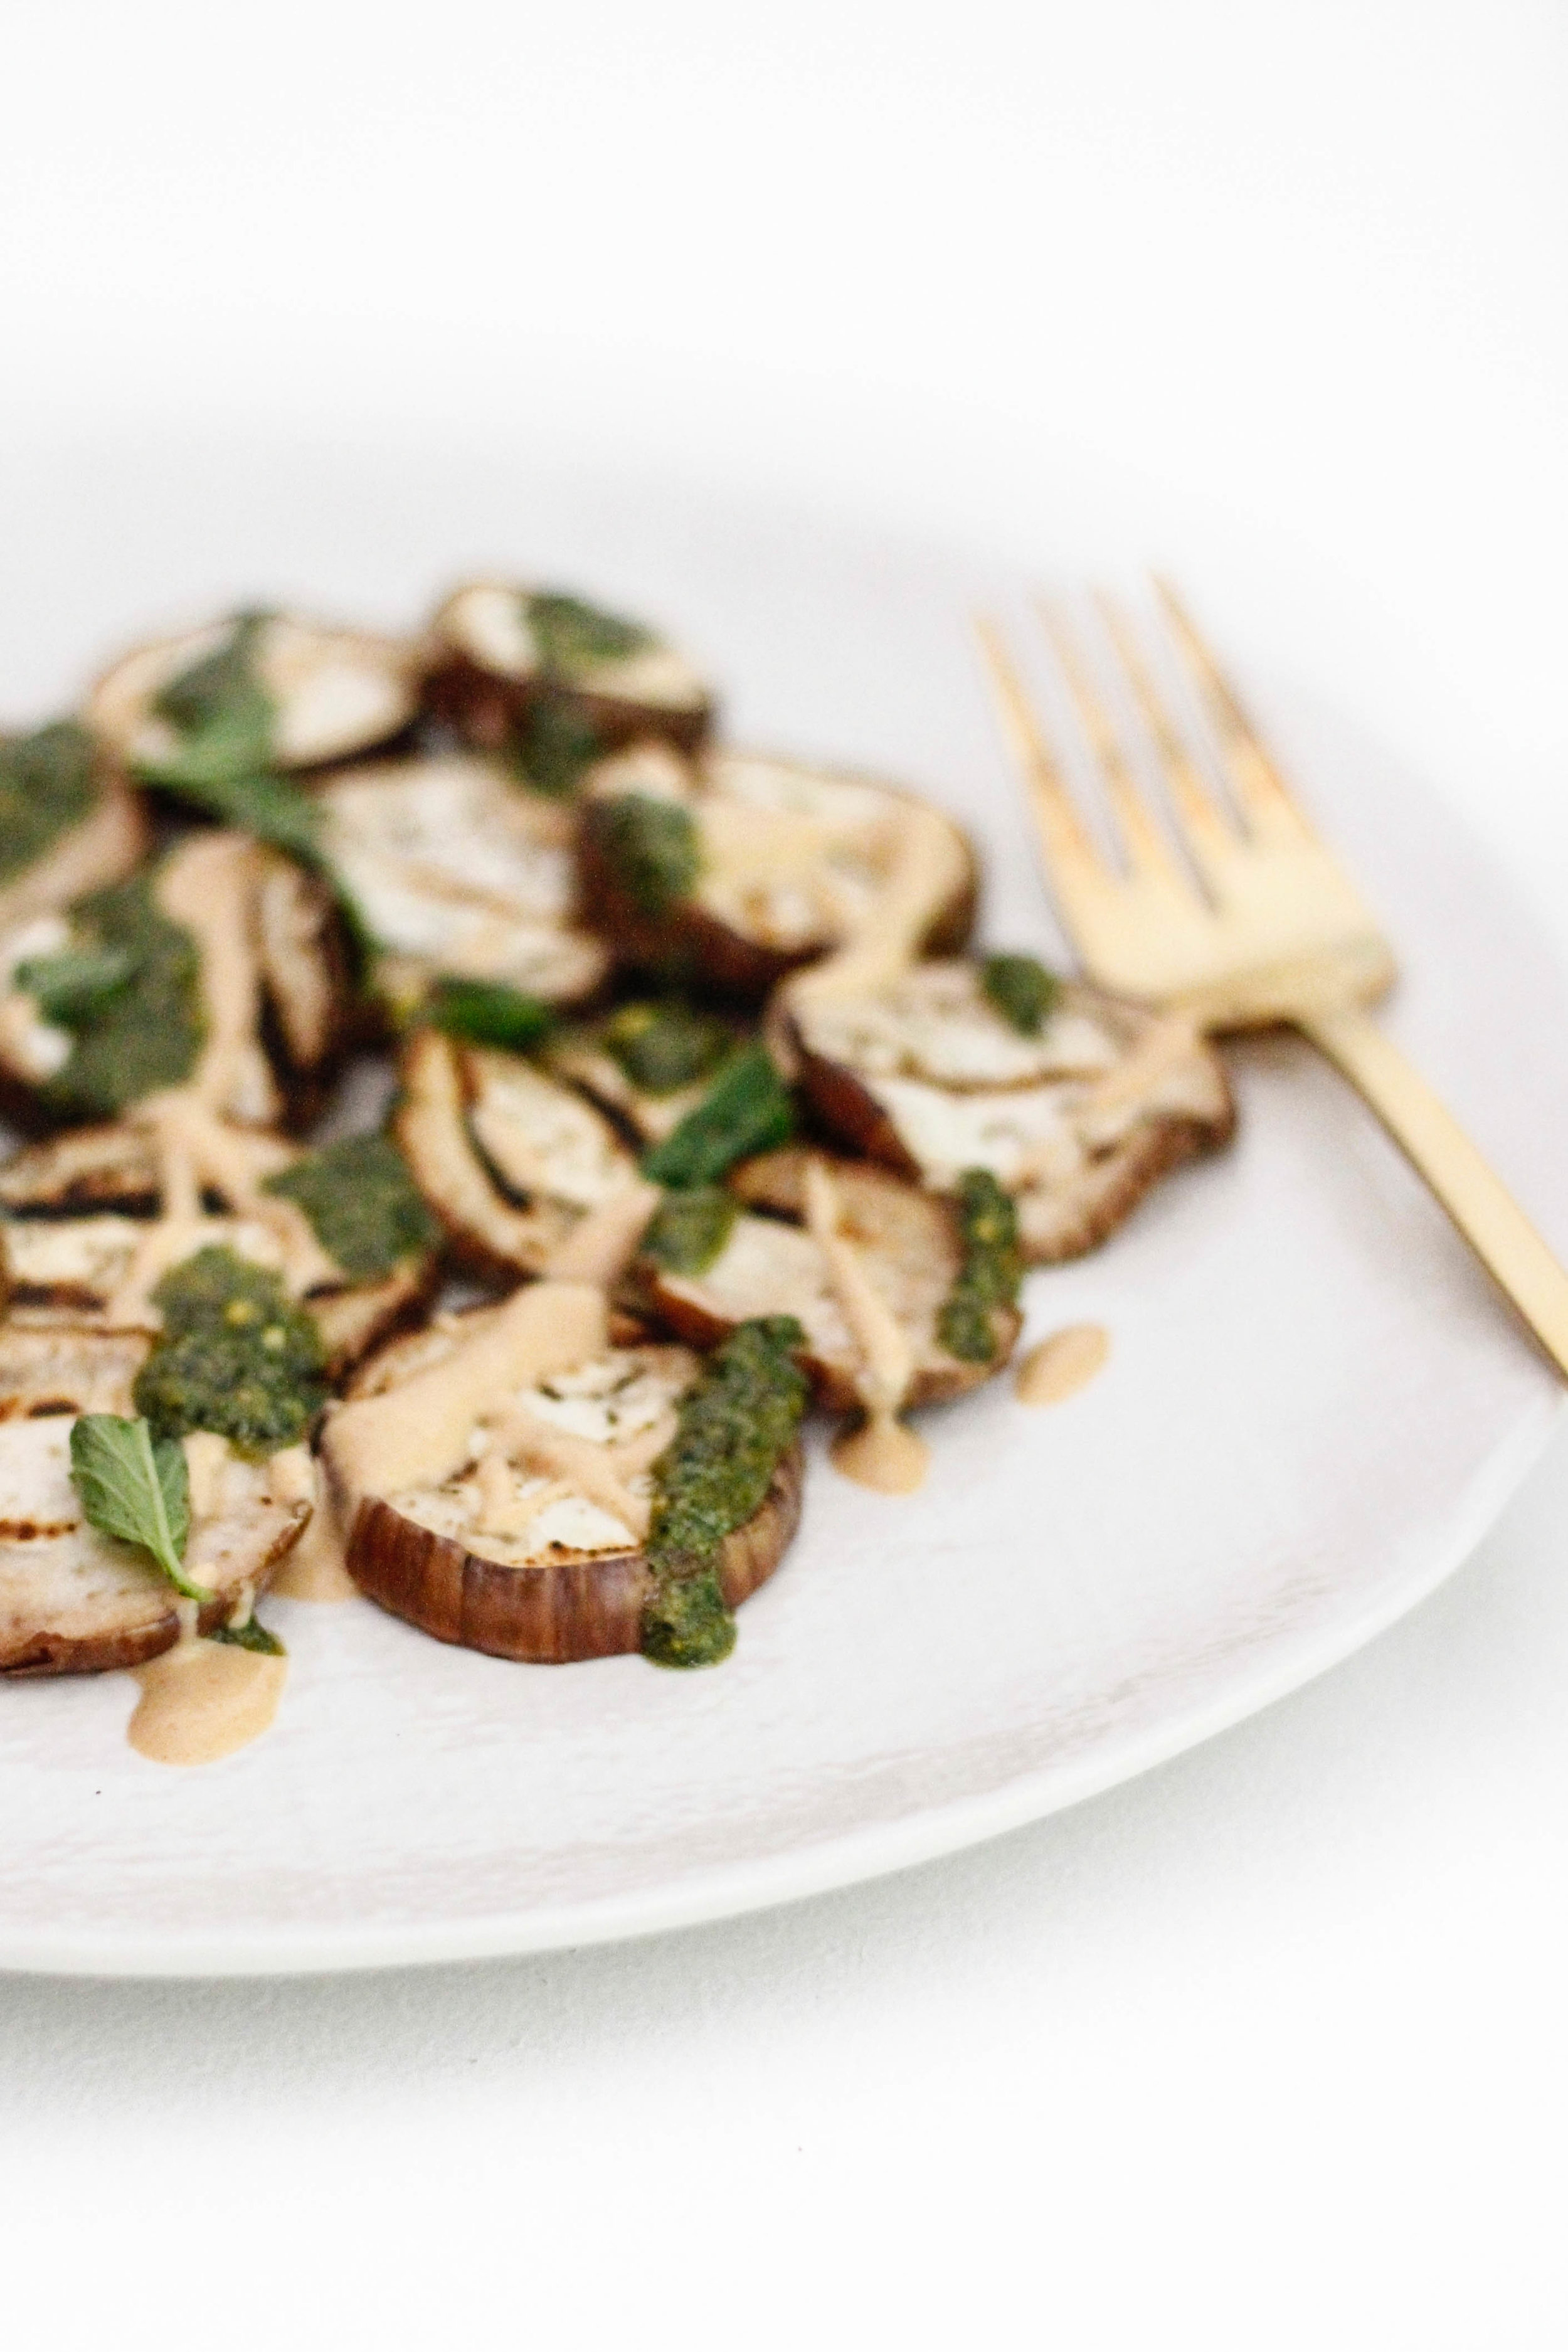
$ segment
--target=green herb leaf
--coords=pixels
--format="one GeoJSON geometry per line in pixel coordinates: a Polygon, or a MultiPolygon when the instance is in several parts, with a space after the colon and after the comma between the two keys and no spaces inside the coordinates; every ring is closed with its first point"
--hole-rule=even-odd
{"type": "Polygon", "coordinates": [[[574,702],[546,688],[525,718],[513,743],[512,758],[524,781],[535,790],[552,798],[571,798],[587,770],[603,755],[604,746],[599,731],[574,702]]]}
{"type": "Polygon", "coordinates": [[[472,1042],[518,1052],[527,1052],[548,1036],[555,1020],[552,1009],[544,1002],[504,984],[443,975],[433,982],[419,1016],[444,1033],[472,1042]]]}
{"type": "Polygon", "coordinates": [[[739,1160],[786,1142],[794,1133],[795,1118],[792,1097],[764,1048],[758,1044],[743,1049],[722,1067],[702,1099],[667,1139],[644,1156],[643,1171],[653,1181],[672,1188],[686,1189],[712,1184],[739,1160]]]}
{"type": "Polygon", "coordinates": [[[998,953],[984,960],[981,975],[984,992],[999,1013],[1021,1035],[1038,1035],[1056,1002],[1060,984],[1058,977],[1033,957],[998,953]]]}
{"type": "Polygon", "coordinates": [[[656,642],[649,631],[638,624],[561,593],[542,592],[523,597],[523,614],[537,648],[542,667],[548,675],[568,678],[597,666],[628,657],[656,642]]]}
{"type": "Polygon", "coordinates": [[[93,741],[86,730],[74,721],[58,721],[26,735],[0,738],[0,883],[26,870],[66,832],[90,814],[98,800],[93,741]]]}
{"type": "Polygon", "coordinates": [[[635,1087],[657,1097],[669,1095],[704,1076],[717,1066],[733,1044],[731,1032],[722,1021],[697,1011],[677,999],[660,1003],[633,1003],[621,1007],[605,1021],[599,1034],[601,1043],[635,1087]]]}
{"type": "Polygon", "coordinates": [[[188,1471],[183,1449],[176,1442],[154,1441],[148,1421],[96,1412],[80,1415],[69,1433],[70,1475],[88,1520],[102,1532],[144,1548],[183,1595],[203,1601],[212,1594],[185,1577],[182,1564],[190,1525],[188,1471]]]}
{"type": "Polygon", "coordinates": [[[224,1625],[207,1637],[221,1643],[237,1646],[258,1654],[282,1656],[288,1654],[281,1641],[260,1623],[253,1612],[245,1623],[237,1627],[224,1625]]]}
{"type": "Polygon", "coordinates": [[[705,1273],[723,1251],[740,1211],[735,1195],[717,1187],[706,1187],[668,1193],[644,1234],[639,1250],[671,1273],[691,1276],[705,1273]]]}
{"type": "Polygon", "coordinates": [[[212,772],[227,761],[229,773],[245,773],[270,765],[275,708],[254,667],[258,641],[270,615],[261,611],[237,614],[225,641],[166,684],[153,699],[153,710],[180,730],[184,751],[212,772]]]}
{"type": "Polygon", "coordinates": [[[352,1282],[370,1282],[388,1275],[400,1263],[424,1255],[435,1246],[439,1232],[393,1138],[383,1133],[351,1137],[306,1153],[264,1184],[264,1191],[293,1201],[302,1209],[321,1244],[352,1282]]]}
{"type": "Polygon", "coordinates": [[[123,992],[138,968],[135,956],[124,949],[84,949],[68,950],[23,962],[15,971],[15,985],[34,999],[45,1019],[68,1029],[88,1024],[110,1000],[123,992]]]}
{"type": "Polygon", "coordinates": [[[1023,1273],[1016,1204],[990,1171],[977,1168],[964,1171],[960,1181],[959,1211],[963,1245],[963,1265],[938,1318],[938,1335],[949,1352],[965,1361],[990,1362],[999,1348],[993,1311],[1016,1305],[1023,1273]]]}
{"type": "Polygon", "coordinates": [[[690,894],[701,869],[700,833],[692,813],[677,802],[636,793],[588,803],[587,825],[590,842],[597,846],[629,900],[644,915],[660,916],[690,894]]]}

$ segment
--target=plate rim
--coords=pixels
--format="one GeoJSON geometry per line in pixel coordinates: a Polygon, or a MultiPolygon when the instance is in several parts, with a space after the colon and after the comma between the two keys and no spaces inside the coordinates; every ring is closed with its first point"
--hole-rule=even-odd
{"type": "Polygon", "coordinates": [[[1137,1779],[1263,1712],[1343,1663],[1407,1616],[1467,1564],[1548,1450],[1568,1410],[1568,1389],[1559,1389],[1500,1443],[1443,1543],[1360,1612],[1306,1635],[1284,1655],[1263,1655],[1257,1672],[1212,1698],[1077,1760],[1036,1768],[976,1795],[955,1799],[758,1860],[721,1863],[647,1890],[452,1921],[390,1926],[286,1926],[272,1931],[32,1932],[0,1924],[0,1976],[52,1976],[100,1980],[184,1980],[334,1975],[506,1958],[634,1940],[754,1914],[899,1874],[1018,1831],[1137,1779]]]}

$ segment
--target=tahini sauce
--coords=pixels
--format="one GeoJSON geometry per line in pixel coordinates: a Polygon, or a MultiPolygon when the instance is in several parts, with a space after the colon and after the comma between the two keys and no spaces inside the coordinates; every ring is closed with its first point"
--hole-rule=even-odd
{"type": "Polygon", "coordinates": [[[1110,1333],[1096,1324],[1069,1326],[1039,1342],[1019,1363],[1014,1386],[1018,1401],[1027,1406],[1046,1406],[1064,1402],[1085,1387],[1107,1363],[1110,1346],[1110,1333]]]}

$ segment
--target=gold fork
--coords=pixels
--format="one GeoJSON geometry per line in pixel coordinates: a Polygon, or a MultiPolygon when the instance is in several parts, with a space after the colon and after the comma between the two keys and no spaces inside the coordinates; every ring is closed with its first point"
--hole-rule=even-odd
{"type": "Polygon", "coordinates": [[[1568,1276],[1485,1160],[1366,1011],[1394,981],[1394,957],[1352,880],[1312,832],[1211,652],[1168,583],[1154,583],[1176,652],[1197,693],[1234,804],[1234,818],[1210,790],[1202,762],[1163,698],[1126,613],[1107,596],[1097,600],[1131,697],[1158,761],[1183,857],[1179,857],[1135,779],[1120,734],[1059,610],[1043,599],[1039,609],[1099,774],[1121,853],[1121,871],[1104,857],[1085,824],[995,625],[976,624],[1005,736],[1027,787],[1048,880],[1064,923],[1092,980],[1214,1033],[1289,1022],[1311,1040],[1370,1104],[1560,1370],[1568,1374],[1568,1276]]]}

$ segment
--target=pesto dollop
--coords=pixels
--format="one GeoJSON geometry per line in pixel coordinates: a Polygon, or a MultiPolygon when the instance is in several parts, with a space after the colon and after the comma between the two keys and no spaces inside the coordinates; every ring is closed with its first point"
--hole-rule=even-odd
{"type": "Polygon", "coordinates": [[[563,593],[536,592],[522,596],[523,617],[532,637],[542,670],[550,677],[572,678],[595,667],[629,657],[656,642],[651,632],[639,624],[563,593]]]}
{"type": "Polygon", "coordinates": [[[677,802],[635,793],[589,804],[589,833],[629,900],[644,915],[659,916],[690,894],[701,869],[699,827],[689,811],[677,802]]]}
{"type": "Polygon", "coordinates": [[[752,1519],[765,1499],[781,1460],[795,1439],[807,1398],[807,1382],[790,1354],[805,1339],[794,1317],[768,1317],[743,1321],[710,1360],[680,1402],[677,1434],[653,1467],[655,1499],[646,1553],[657,1582],[644,1612],[641,1643],[645,1656],[660,1664],[683,1668],[717,1664],[731,1653],[735,1640],[734,1620],[721,1595],[719,1553],[725,1537],[752,1519]]]}
{"type": "Polygon", "coordinates": [[[306,1215],[319,1241],[351,1282],[372,1282],[390,1274],[400,1263],[424,1255],[436,1245],[438,1231],[394,1139],[383,1133],[351,1137],[309,1152],[265,1183],[265,1191],[294,1201],[306,1215]]]}
{"type": "Polygon", "coordinates": [[[226,1247],[207,1246],[165,1276],[153,1295],[164,1320],[162,1333],[133,1384],[133,1402],[158,1439],[178,1438],[196,1429],[216,1432],[247,1455],[268,1455],[301,1440],[327,1393],[322,1345],[314,1320],[290,1299],[279,1275],[248,1263],[226,1247]]]}
{"type": "MultiPolygon", "coordinates": [[[[115,985],[65,993],[49,1016],[72,1033],[72,1050],[61,1068],[39,1088],[40,1099],[53,1116],[68,1118],[110,1118],[157,1089],[184,1084],[194,1069],[205,1038],[198,950],[190,935],[163,914],[154,898],[154,877],[144,874],[84,898],[72,909],[72,929],[78,953],[119,958],[115,985]]],[[[97,968],[100,982],[110,968],[105,961],[97,968]]]]}
{"type": "Polygon", "coordinates": [[[981,968],[982,987],[986,997],[1015,1030],[1026,1036],[1038,1035],[1054,1005],[1060,987],[1057,976],[1035,958],[1015,954],[996,954],[984,959],[981,968]]]}
{"type": "Polygon", "coordinates": [[[546,688],[519,725],[511,741],[511,758],[526,783],[551,798],[568,799],[575,793],[587,769],[602,755],[605,747],[598,730],[573,698],[556,694],[546,688]]]}
{"type": "Polygon", "coordinates": [[[89,816],[100,797],[94,773],[94,746],[87,731],[74,721],[58,721],[27,734],[0,738],[0,882],[8,881],[35,863],[65,832],[89,816]]]}
{"type": "Polygon", "coordinates": [[[990,1171],[982,1168],[964,1171],[960,1181],[959,1207],[963,1249],[961,1269],[938,1318],[938,1335],[949,1352],[965,1361],[990,1362],[995,1358],[999,1343],[993,1318],[995,1308],[1016,1305],[1023,1273],[1015,1202],[990,1171]]]}
{"type": "Polygon", "coordinates": [[[717,1186],[668,1192],[643,1235],[640,1253],[671,1273],[688,1276],[704,1274],[721,1254],[740,1212],[735,1195],[717,1186]]]}
{"type": "MultiPolygon", "coordinates": [[[[310,795],[272,763],[276,706],[256,667],[259,640],[271,615],[263,611],[237,614],[222,644],[172,679],[153,698],[153,709],[174,728],[179,739],[175,751],[162,761],[139,767],[142,781],[280,849],[314,870],[324,871],[320,810],[310,795]]],[[[356,918],[339,887],[352,930],[356,918]]]]}
{"type": "Polygon", "coordinates": [[[655,1097],[669,1095],[708,1075],[722,1060],[733,1042],[726,1024],[676,998],[656,1003],[640,1002],[625,1004],[609,1016],[599,1034],[600,1041],[633,1086],[655,1097]]]}

